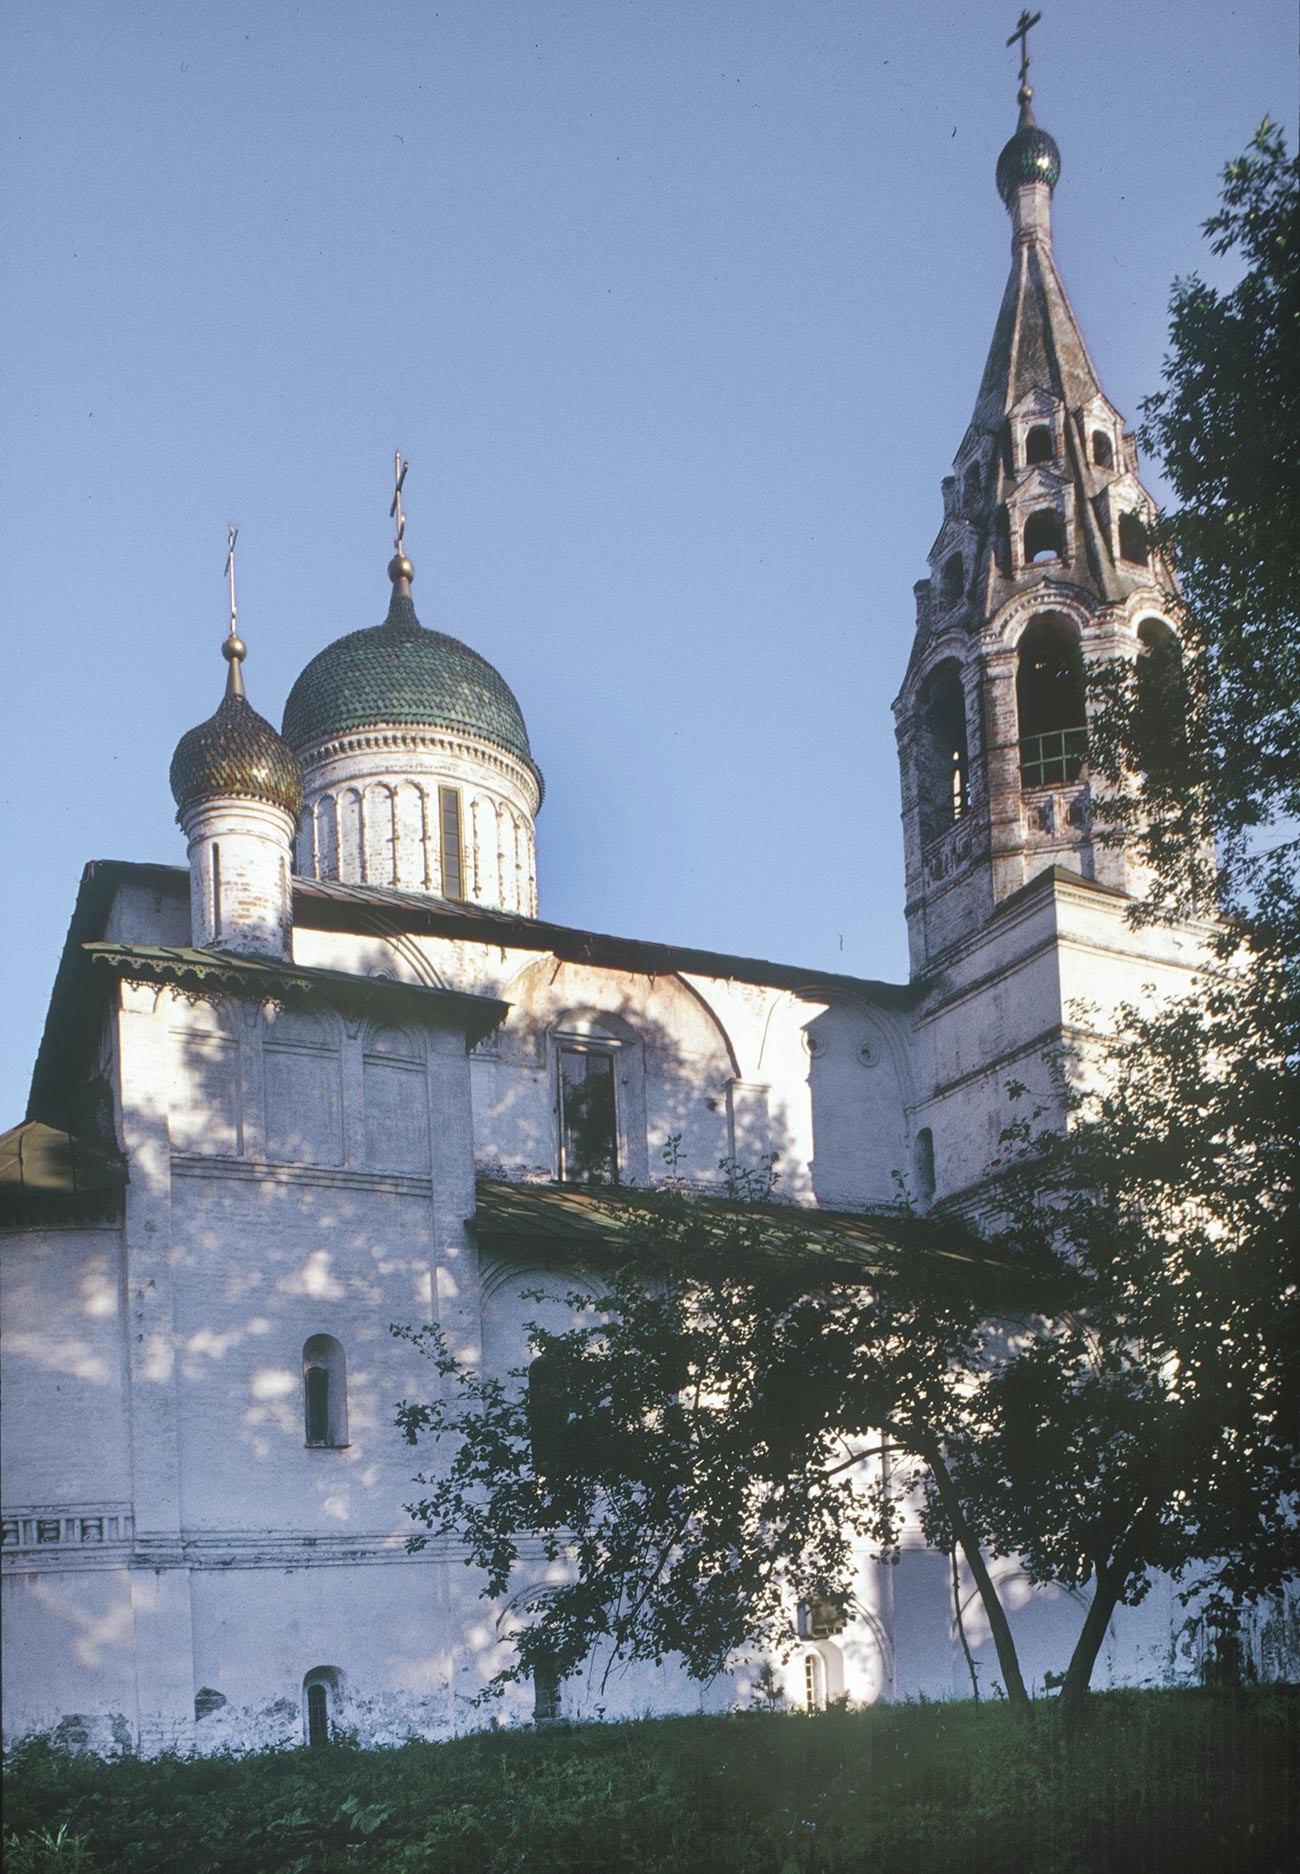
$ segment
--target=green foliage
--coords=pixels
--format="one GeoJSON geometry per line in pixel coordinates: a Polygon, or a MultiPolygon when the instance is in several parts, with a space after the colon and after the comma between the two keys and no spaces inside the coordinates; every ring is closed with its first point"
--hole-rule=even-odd
{"type": "Polygon", "coordinates": [[[1180,669],[1154,670],[1140,658],[1137,672],[1116,665],[1101,674],[1089,754],[1114,794],[1098,809],[1143,847],[1154,870],[1153,899],[1158,908],[1208,910],[1220,903],[1246,917],[1256,936],[1280,939],[1294,961],[1300,937],[1296,922],[1297,822],[1300,821],[1300,164],[1288,157],[1281,133],[1265,120],[1247,153],[1225,169],[1222,207],[1204,226],[1215,254],[1235,254],[1245,268],[1237,286],[1221,292],[1195,276],[1174,286],[1165,388],[1144,404],[1143,442],[1160,455],[1179,508],[1160,520],[1156,543],[1173,556],[1184,592],[1177,619],[1184,652],[1180,669]],[[1138,673],[1145,667],[1153,694],[1143,698],[1138,673]]]}
{"type": "Polygon", "coordinates": [[[1068,1738],[1052,1703],[1029,1734],[1004,1706],[915,1706],[805,1717],[763,1713],[540,1732],[489,1732],[439,1745],[411,1744],[391,1751],[317,1750],[203,1760],[101,1761],[30,1751],[11,1769],[8,1785],[7,1869],[92,1868],[99,1874],[344,1874],[603,1874],[624,1866],[655,1874],[850,1874],[869,1867],[906,1868],[910,1874],[996,1874],[1027,1866],[1052,1874],[1175,1866],[1202,1871],[1284,1867],[1297,1823],[1293,1758],[1300,1703],[1292,1690],[1269,1688],[1248,1693],[1106,1694],[1068,1738]],[[28,1845],[65,1828],[87,1842],[92,1861],[31,1860],[28,1845]]]}
{"type": "Polygon", "coordinates": [[[811,1238],[807,1213],[770,1202],[770,1181],[740,1181],[737,1202],[703,1204],[670,1185],[619,1201],[617,1242],[599,1286],[568,1295],[573,1325],[563,1332],[530,1329],[544,1390],[519,1371],[502,1380],[456,1361],[435,1329],[393,1329],[432,1355],[442,1381],[434,1400],[404,1402],[398,1420],[411,1443],[430,1437],[441,1447],[409,1511],[431,1530],[464,1545],[490,1599],[506,1600],[517,1616],[516,1655],[493,1683],[537,1672],[572,1674],[599,1648],[608,1660],[681,1658],[694,1676],[709,1680],[749,1648],[789,1651],[798,1604],[850,1597],[855,1546],[893,1547],[900,1505],[878,1460],[881,1432],[937,1464],[945,1429],[965,1418],[962,1380],[984,1357],[988,1295],[1022,1290],[1024,1272],[973,1254],[961,1231],[899,1220],[877,1255],[811,1238]]]}

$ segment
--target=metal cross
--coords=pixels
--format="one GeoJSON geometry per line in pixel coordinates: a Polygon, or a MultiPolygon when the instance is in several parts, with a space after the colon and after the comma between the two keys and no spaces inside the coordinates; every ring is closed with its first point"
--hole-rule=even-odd
{"type": "Polygon", "coordinates": [[[390,508],[390,517],[395,518],[396,526],[394,545],[397,554],[402,554],[405,522],[401,499],[404,482],[409,468],[409,462],[403,461],[400,450],[395,452],[395,490],[392,504],[390,508]]]}
{"type": "Polygon", "coordinates": [[[1021,61],[1019,77],[1022,86],[1027,82],[1030,59],[1028,51],[1028,33],[1042,18],[1041,12],[1031,14],[1027,9],[1023,9],[1020,15],[1017,27],[1006,43],[1009,48],[1019,40],[1021,45],[1021,61]]]}
{"type": "Polygon", "coordinates": [[[228,526],[228,551],[225,570],[229,585],[230,619],[229,631],[231,637],[237,636],[236,625],[237,613],[235,591],[235,551],[238,533],[238,525],[231,522],[228,526]]]}

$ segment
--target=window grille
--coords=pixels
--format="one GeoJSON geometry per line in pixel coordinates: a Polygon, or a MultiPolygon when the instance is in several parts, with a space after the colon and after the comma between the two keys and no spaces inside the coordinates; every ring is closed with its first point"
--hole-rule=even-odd
{"type": "Polygon", "coordinates": [[[561,1177],[570,1182],[615,1183],[619,1176],[613,1056],[597,1049],[562,1048],[559,1052],[559,1093],[561,1148],[561,1177]]]}
{"type": "Polygon", "coordinates": [[[329,1726],[328,1693],[325,1685],[319,1682],[308,1685],[306,1693],[308,1744],[313,1747],[326,1745],[329,1741],[329,1726]]]}
{"type": "Polygon", "coordinates": [[[1086,759],[1087,737],[1085,728],[1076,727],[1021,737],[1020,756],[1022,784],[1027,788],[1074,783],[1079,779],[1086,759]]]}

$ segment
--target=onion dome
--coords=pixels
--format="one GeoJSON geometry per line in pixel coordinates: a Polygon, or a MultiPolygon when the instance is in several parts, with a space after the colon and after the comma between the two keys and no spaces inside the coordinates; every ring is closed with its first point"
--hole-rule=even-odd
{"type": "Polygon", "coordinates": [[[1026,84],[1020,91],[1020,119],[1015,133],[1002,149],[996,165],[996,184],[1004,205],[1010,208],[1016,189],[1025,183],[1044,182],[1053,191],[1060,176],[1060,154],[1055,139],[1036,124],[1030,103],[1030,89],[1026,84]]]}
{"type": "Polygon", "coordinates": [[[301,767],[292,749],[246,700],[240,667],[247,651],[241,639],[232,632],[221,646],[229,666],[226,692],[214,716],[183,735],[173,755],[170,771],[170,785],[180,813],[200,800],[219,797],[264,801],[283,810],[296,820],[302,806],[303,782],[301,767]]]}
{"type": "Polygon", "coordinates": [[[337,639],[308,663],[290,690],[283,717],[282,736],[300,753],[313,746],[368,729],[415,726],[467,735],[501,749],[524,764],[542,785],[540,772],[533,761],[522,711],[511,689],[493,665],[456,638],[420,625],[410,596],[411,562],[399,554],[388,565],[393,589],[387,617],[381,625],[355,631],[337,639]]]}

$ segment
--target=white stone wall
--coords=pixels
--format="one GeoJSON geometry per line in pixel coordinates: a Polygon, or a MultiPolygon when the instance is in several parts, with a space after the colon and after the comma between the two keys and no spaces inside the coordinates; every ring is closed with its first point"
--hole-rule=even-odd
{"type": "MultiPolygon", "coordinates": [[[[754,1167],[777,1151],[783,1193],[810,1204],[884,1207],[916,1187],[916,1135],[932,1131],[936,1197],[978,1204],[1016,1076],[1047,1095],[1043,1054],[1079,992],[1108,1010],[1152,980],[1176,988],[1197,964],[1196,933],[1130,931],[1122,899],[1081,882],[1043,880],[956,947],[915,1015],[845,990],[776,987],[705,975],[652,977],[467,941],[296,930],[297,962],[499,995],[512,1005],[507,1021],[467,1059],[462,1035],[437,1023],[415,1029],[122,986],[111,1048],[131,1177],[122,1226],[15,1233],[5,1245],[6,1381],[6,1729],[60,1725],[99,1748],[244,1745],[301,1739],[305,1675],[329,1673],[335,1719],[373,1741],[446,1734],[486,1720],[473,1698],[498,1663],[514,1613],[479,1601],[474,1577],[442,1546],[413,1559],[404,1552],[411,1473],[429,1456],[398,1442],[393,1403],[430,1385],[430,1371],[388,1327],[440,1319],[459,1354],[501,1374],[527,1365],[529,1321],[559,1325],[567,1276],[523,1251],[481,1266],[471,1232],[474,1168],[545,1178],[557,1173],[556,1049],[573,1036],[613,1054],[623,1175],[654,1178],[669,1137],[680,1139],[678,1172],[714,1184],[723,1159],[754,1167]],[[321,1334],[341,1344],[347,1367],[347,1446],[306,1445],[303,1346],[321,1334]]],[[[861,1557],[857,1616],[843,1634],[799,1649],[784,1668],[792,1702],[802,1702],[810,1646],[828,1696],[964,1695],[969,1685],[953,1620],[948,1565],[909,1541],[899,1569],[861,1557]]],[[[561,1694],[569,1716],[712,1708],[749,1697],[750,1668],[702,1690],[676,1671],[604,1671],[602,1660],[561,1694]]],[[[1079,1609],[1007,1581],[1030,1677],[1061,1665],[1079,1609]]],[[[1106,1673],[1129,1680],[1169,1653],[1169,1614],[1120,1615],[1106,1673]]],[[[108,934],[127,942],[185,941],[177,907],[132,887],[113,906],[108,934]]],[[[997,1672],[974,1605],[967,1626],[987,1685],[997,1672]]],[[[509,1722],[532,1716],[527,1686],[506,1702],[509,1722]]]]}
{"type": "Polygon", "coordinates": [[[361,732],[304,753],[305,799],[297,840],[297,870],[304,875],[463,899],[524,915],[537,915],[537,891],[534,817],[540,802],[535,776],[517,759],[476,739],[412,728],[361,732]],[[439,787],[456,787],[461,799],[462,889],[455,895],[444,877],[439,820],[439,787]]]}
{"type": "Polygon", "coordinates": [[[215,947],[251,954],[287,958],[291,947],[292,917],[290,866],[294,828],[291,816],[269,803],[245,800],[206,800],[186,808],[183,819],[191,874],[191,942],[197,947],[215,947]]]}

